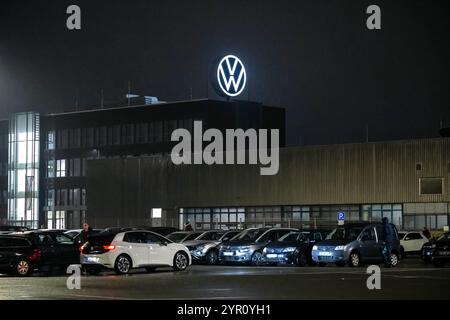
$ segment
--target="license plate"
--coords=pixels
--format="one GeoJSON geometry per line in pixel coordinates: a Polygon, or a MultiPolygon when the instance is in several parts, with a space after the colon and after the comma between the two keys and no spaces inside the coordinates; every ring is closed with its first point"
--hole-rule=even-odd
{"type": "Polygon", "coordinates": [[[437,254],[444,256],[450,255],[450,251],[441,251],[437,254]]]}
{"type": "Polygon", "coordinates": [[[330,252],[319,252],[318,255],[321,256],[332,256],[332,253],[330,252]]]}
{"type": "Polygon", "coordinates": [[[226,256],[233,256],[234,254],[234,252],[223,252],[223,255],[226,256]]]}
{"type": "Polygon", "coordinates": [[[277,254],[267,254],[267,258],[277,258],[277,254]]]}
{"type": "Polygon", "coordinates": [[[99,258],[97,257],[85,257],[85,260],[86,262],[97,263],[99,262],[99,258]]]}

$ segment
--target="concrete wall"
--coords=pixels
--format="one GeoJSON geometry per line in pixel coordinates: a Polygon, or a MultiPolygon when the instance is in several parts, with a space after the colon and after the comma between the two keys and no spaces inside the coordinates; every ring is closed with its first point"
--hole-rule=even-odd
{"type": "Polygon", "coordinates": [[[161,207],[171,212],[170,217],[176,217],[176,209],[181,207],[258,206],[281,205],[351,204],[391,203],[450,203],[449,186],[450,138],[432,139],[373,143],[285,148],[280,150],[280,167],[279,174],[275,176],[259,176],[259,165],[226,165],[218,166],[192,165],[174,166],[168,157],[149,157],[94,160],[88,162],[87,175],[87,196],[89,219],[94,219],[103,225],[120,224],[126,221],[130,224],[149,224],[151,207],[161,207]],[[444,181],[444,195],[419,195],[419,181],[420,177],[442,177],[444,181]],[[421,163],[422,171],[416,170],[416,163],[421,163]]]}

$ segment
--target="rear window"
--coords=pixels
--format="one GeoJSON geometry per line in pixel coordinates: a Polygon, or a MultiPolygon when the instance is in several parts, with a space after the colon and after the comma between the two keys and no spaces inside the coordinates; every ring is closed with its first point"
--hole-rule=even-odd
{"type": "Polygon", "coordinates": [[[110,245],[114,238],[115,238],[116,234],[106,234],[104,235],[96,235],[90,236],[88,237],[88,241],[91,245],[98,246],[110,245]]]}

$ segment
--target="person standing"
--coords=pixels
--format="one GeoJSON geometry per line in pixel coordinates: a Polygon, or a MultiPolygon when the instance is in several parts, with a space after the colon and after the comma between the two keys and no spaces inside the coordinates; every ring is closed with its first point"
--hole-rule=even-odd
{"type": "Polygon", "coordinates": [[[93,234],[92,233],[92,229],[91,227],[88,223],[84,223],[83,225],[83,229],[80,234],[79,241],[79,242],[81,245],[85,244],[88,240],[89,235],[93,234]]]}
{"type": "Polygon", "coordinates": [[[390,267],[391,265],[391,252],[393,243],[395,239],[395,231],[393,226],[389,221],[387,217],[383,217],[382,220],[383,229],[384,245],[382,253],[385,261],[385,266],[390,267]]]}
{"type": "Polygon", "coordinates": [[[424,227],[423,230],[423,235],[428,239],[432,238],[431,237],[431,234],[428,228],[426,227],[424,227]]]}
{"type": "Polygon", "coordinates": [[[189,220],[185,223],[185,224],[184,230],[187,231],[193,231],[192,225],[191,224],[189,220]]]}

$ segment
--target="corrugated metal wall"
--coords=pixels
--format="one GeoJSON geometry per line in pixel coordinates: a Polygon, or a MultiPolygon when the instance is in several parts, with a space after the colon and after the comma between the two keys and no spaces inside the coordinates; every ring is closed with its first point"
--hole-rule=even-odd
{"type": "Polygon", "coordinates": [[[174,211],[179,207],[253,206],[278,205],[353,204],[427,202],[450,202],[449,184],[450,138],[355,144],[299,147],[280,149],[280,173],[275,176],[259,176],[259,165],[224,165],[208,166],[204,165],[174,166],[169,157],[150,157],[95,160],[88,162],[87,175],[87,197],[89,217],[105,221],[111,219],[132,221],[133,224],[144,224],[149,221],[151,207],[160,207],[174,211]],[[419,181],[420,177],[444,177],[444,195],[419,195],[419,181]],[[416,171],[416,163],[422,163],[422,171],[416,171]]]}

